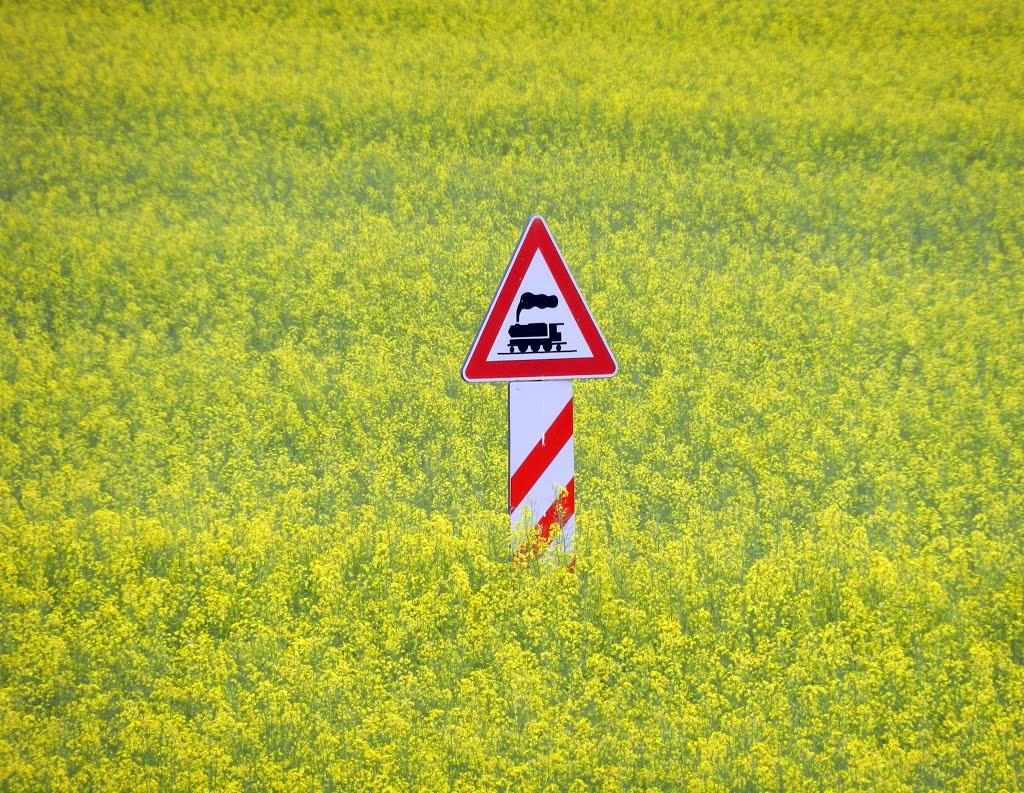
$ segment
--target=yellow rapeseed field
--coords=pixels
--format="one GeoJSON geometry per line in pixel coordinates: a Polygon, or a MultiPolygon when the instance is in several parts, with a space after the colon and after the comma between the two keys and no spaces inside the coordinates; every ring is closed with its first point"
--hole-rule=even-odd
{"type": "Polygon", "coordinates": [[[1020,790],[1024,783],[1024,9],[1016,0],[569,2],[391,0],[0,2],[0,791],[513,791],[1020,790]],[[578,562],[511,564],[505,503],[505,387],[463,383],[460,366],[527,216],[544,214],[621,367],[616,379],[576,384],[578,562]]]}

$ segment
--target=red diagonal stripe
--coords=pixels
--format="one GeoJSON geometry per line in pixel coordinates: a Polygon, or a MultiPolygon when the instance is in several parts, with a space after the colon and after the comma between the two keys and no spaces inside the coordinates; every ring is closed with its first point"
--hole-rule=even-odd
{"type": "Polygon", "coordinates": [[[572,436],[573,432],[573,403],[571,397],[545,434],[530,452],[512,476],[510,484],[510,512],[515,511],[532,488],[572,436]]]}
{"type": "MultiPolygon", "coordinates": [[[[514,559],[522,560],[537,554],[550,544],[552,527],[556,524],[563,526],[574,515],[574,478],[566,485],[565,492],[555,500],[537,524],[535,537],[522,545],[515,553],[514,559]]],[[[572,565],[574,569],[574,560],[572,565]]]]}
{"type": "Polygon", "coordinates": [[[574,513],[574,478],[565,486],[565,493],[555,500],[538,523],[538,535],[546,541],[550,539],[551,528],[555,524],[564,525],[574,513]]]}

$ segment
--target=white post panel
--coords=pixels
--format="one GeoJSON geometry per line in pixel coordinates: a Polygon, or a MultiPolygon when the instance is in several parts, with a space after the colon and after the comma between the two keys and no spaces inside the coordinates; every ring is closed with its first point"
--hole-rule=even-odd
{"type": "Polygon", "coordinates": [[[557,547],[572,553],[575,516],[574,483],[573,402],[571,380],[513,382],[509,384],[509,510],[513,529],[514,557],[521,558],[543,551],[557,539],[557,547]],[[554,538],[556,524],[562,531],[554,538]],[[536,543],[530,542],[535,529],[536,543]]]}

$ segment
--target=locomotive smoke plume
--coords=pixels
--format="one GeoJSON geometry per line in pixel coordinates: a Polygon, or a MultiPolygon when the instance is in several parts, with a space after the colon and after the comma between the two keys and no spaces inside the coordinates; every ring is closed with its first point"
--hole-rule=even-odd
{"type": "Polygon", "coordinates": [[[518,324],[521,311],[533,308],[553,308],[558,306],[558,296],[552,295],[535,294],[526,292],[521,295],[516,312],[516,323],[518,324]]]}

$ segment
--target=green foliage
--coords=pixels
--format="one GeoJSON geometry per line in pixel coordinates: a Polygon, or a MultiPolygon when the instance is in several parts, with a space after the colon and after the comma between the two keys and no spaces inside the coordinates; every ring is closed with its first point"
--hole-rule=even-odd
{"type": "Polygon", "coordinates": [[[1016,2],[698,3],[207,3],[0,3],[0,790],[802,790],[1009,790],[1024,786],[1024,168],[1023,12],[1016,2]],[[621,365],[617,379],[577,384],[578,566],[508,563],[503,387],[462,384],[459,367],[524,220],[544,213],[621,365]]]}

